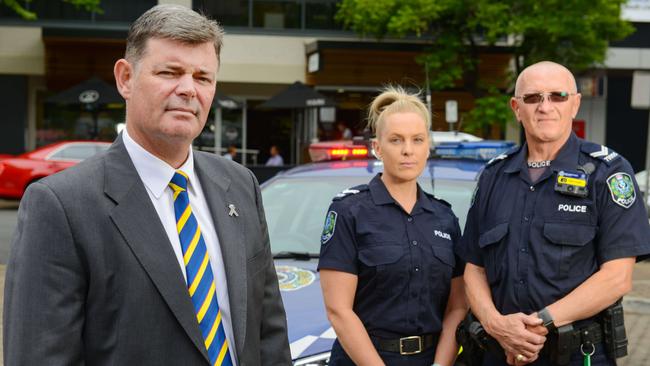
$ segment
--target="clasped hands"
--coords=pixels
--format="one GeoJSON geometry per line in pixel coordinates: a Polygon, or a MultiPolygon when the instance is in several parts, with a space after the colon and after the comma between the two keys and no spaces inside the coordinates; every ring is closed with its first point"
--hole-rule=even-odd
{"type": "Polygon", "coordinates": [[[540,352],[544,345],[548,331],[543,325],[541,319],[535,314],[527,315],[523,313],[513,313],[515,314],[501,315],[487,321],[486,331],[497,340],[504,350],[508,364],[511,365],[519,366],[534,362],[538,357],[540,352]]]}

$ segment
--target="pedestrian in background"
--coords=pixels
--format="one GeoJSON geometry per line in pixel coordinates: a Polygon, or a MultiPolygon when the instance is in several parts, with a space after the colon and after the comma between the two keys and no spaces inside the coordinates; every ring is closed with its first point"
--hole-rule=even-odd
{"type": "Polygon", "coordinates": [[[624,334],[623,324],[608,323],[606,309],[618,309],[615,303],[631,289],[634,260],[650,254],[650,228],[642,200],[637,199],[638,188],[631,165],[622,157],[607,147],[578,139],[572,131],[572,122],[579,110],[581,98],[573,74],[562,65],[546,61],[529,66],[519,75],[510,105],[524,129],[527,143],[488,162],[479,180],[462,239],[463,254],[467,264],[464,276],[471,309],[488,333],[498,341],[504,351],[485,354],[483,365],[521,365],[537,361],[534,365],[559,365],[563,356],[570,365],[616,365],[612,353],[607,353],[605,344],[618,344],[612,337],[624,334]],[[571,325],[574,330],[564,327],[567,342],[559,338],[558,327],[571,325]]]}
{"type": "Polygon", "coordinates": [[[336,196],[328,211],[321,239],[321,252],[318,266],[327,314],[337,335],[331,354],[330,365],[386,365],[430,366],[434,362],[446,366],[451,366],[459,349],[455,341],[455,329],[466,313],[462,275],[464,264],[456,254],[456,243],[460,236],[459,223],[449,204],[423,191],[416,181],[426,165],[430,147],[430,114],[417,95],[408,94],[400,88],[388,88],[372,102],[369,113],[369,128],[378,136],[373,146],[384,166],[384,171],[373,178],[369,184],[353,187],[336,196]]]}
{"type": "Polygon", "coordinates": [[[265,165],[268,166],[282,166],[284,165],[284,161],[277,146],[273,144],[270,148],[270,156],[265,165]]]}
{"type": "Polygon", "coordinates": [[[234,162],[237,156],[237,150],[235,146],[233,145],[229,145],[227,149],[227,153],[222,156],[225,158],[234,162]]]}
{"type": "Polygon", "coordinates": [[[253,174],[242,166],[191,148],[192,141],[204,128],[215,92],[223,30],[217,23],[183,6],[159,5],[148,10],[130,26],[125,57],[115,62],[114,71],[118,90],[126,101],[126,128],[106,153],[100,153],[69,169],[31,184],[19,207],[18,224],[7,269],[4,303],[4,360],[7,365],[291,365],[286,321],[271,253],[259,187],[253,174]]]}

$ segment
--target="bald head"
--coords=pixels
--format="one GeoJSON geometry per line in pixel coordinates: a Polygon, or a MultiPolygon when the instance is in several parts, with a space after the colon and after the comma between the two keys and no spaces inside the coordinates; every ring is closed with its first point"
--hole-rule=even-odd
{"type": "Polygon", "coordinates": [[[567,92],[572,93],[576,93],[577,91],[576,81],[572,73],[564,66],[554,62],[548,61],[542,61],[529,66],[522,71],[517,78],[515,88],[515,95],[519,96],[524,92],[525,85],[534,79],[538,80],[550,76],[560,77],[565,81],[568,88],[567,92]]]}

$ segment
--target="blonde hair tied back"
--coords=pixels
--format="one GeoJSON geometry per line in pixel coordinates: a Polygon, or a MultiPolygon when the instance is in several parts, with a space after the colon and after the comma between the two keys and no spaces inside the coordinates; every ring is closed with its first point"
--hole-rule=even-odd
{"type": "Polygon", "coordinates": [[[386,116],[394,113],[403,112],[412,112],[418,114],[425,122],[428,131],[431,127],[431,117],[428,109],[419,97],[421,93],[409,93],[400,86],[388,86],[383,89],[381,94],[376,97],[371,104],[368,111],[368,121],[367,126],[374,135],[378,135],[378,133],[381,129],[386,116]]]}

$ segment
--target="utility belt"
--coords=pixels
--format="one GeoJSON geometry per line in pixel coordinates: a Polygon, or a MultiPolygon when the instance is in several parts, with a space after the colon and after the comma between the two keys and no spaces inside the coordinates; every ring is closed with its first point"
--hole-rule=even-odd
{"type": "Polygon", "coordinates": [[[439,333],[435,333],[433,334],[427,334],[390,339],[383,338],[372,336],[370,336],[372,342],[377,350],[387,352],[394,352],[403,355],[411,355],[418,354],[427,350],[438,344],[439,333]]]}
{"type": "MultiPolygon", "coordinates": [[[[610,358],[614,359],[626,356],[628,343],[625,330],[623,308],[621,300],[618,301],[600,313],[590,321],[580,322],[576,324],[569,324],[555,329],[548,334],[546,343],[543,349],[543,353],[547,354],[551,361],[559,365],[565,365],[569,363],[573,353],[579,351],[584,355],[592,355],[595,351],[595,345],[601,343],[605,344],[605,351],[610,358]]],[[[461,361],[464,366],[473,366],[482,364],[483,355],[485,351],[505,360],[504,351],[498,342],[487,333],[483,327],[470,312],[464,321],[460,323],[456,332],[456,340],[463,348],[461,361]]]]}

